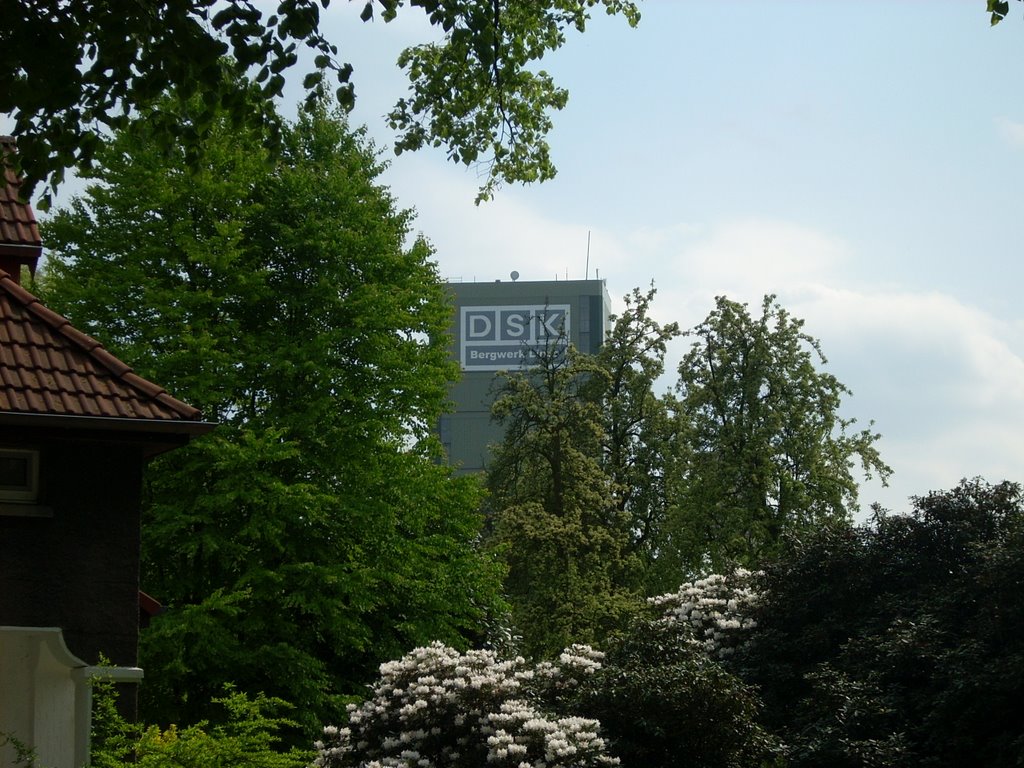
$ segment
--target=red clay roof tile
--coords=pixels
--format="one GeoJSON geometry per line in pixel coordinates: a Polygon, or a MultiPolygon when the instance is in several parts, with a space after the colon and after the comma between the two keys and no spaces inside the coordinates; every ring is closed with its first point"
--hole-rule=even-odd
{"type": "Polygon", "coordinates": [[[3,175],[0,185],[0,255],[7,253],[28,257],[38,257],[41,251],[41,239],[34,212],[31,206],[21,200],[19,194],[20,182],[13,169],[4,162],[7,155],[15,151],[15,140],[9,136],[0,136],[0,164],[3,175]]]}
{"type": "Polygon", "coordinates": [[[0,269],[0,411],[26,413],[198,422],[201,418],[198,410],[172,397],[160,387],[136,375],[129,367],[108,352],[93,338],[73,328],[66,319],[41,305],[38,299],[19,285],[4,271],[0,269]]]}

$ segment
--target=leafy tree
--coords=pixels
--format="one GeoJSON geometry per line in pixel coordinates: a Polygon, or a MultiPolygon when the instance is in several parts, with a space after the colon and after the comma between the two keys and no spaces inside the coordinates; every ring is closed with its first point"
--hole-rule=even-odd
{"type": "Polygon", "coordinates": [[[809,530],[828,520],[844,520],[856,508],[857,486],[851,469],[857,460],[867,478],[876,472],[884,480],[890,473],[874,445],[880,435],[869,430],[849,431],[855,421],[839,416],[842,397],[850,391],[833,376],[815,369],[815,361],[826,363],[817,341],[803,331],[803,321],[792,317],[770,296],[764,297],[760,318],[751,317],[745,305],[720,297],[707,319],[685,335],[695,340],[680,364],[674,415],[679,449],[671,476],[671,514],[666,526],[671,543],[665,557],[676,557],[683,572],[718,570],[732,562],[750,565],[776,552],[783,534],[809,530]]]}
{"type": "Polygon", "coordinates": [[[517,609],[514,613],[532,651],[554,652],[571,640],[595,641],[617,624],[639,593],[657,591],[655,569],[666,506],[666,465],[671,438],[665,401],[654,394],[654,383],[663,371],[666,343],[679,334],[677,324],[659,325],[648,313],[656,290],[634,290],[624,298],[625,307],[598,353],[589,357],[574,350],[564,356],[560,339],[543,351],[536,371],[508,377],[494,407],[494,417],[506,424],[506,434],[489,469],[496,534],[510,568],[506,586],[517,609]],[[552,634],[542,643],[538,638],[550,630],[552,634]]]}
{"type": "MultiPolygon", "coordinates": [[[[297,63],[301,46],[312,49],[314,69],[302,80],[313,101],[323,92],[325,74],[331,71],[338,81],[337,98],[346,107],[354,102],[352,70],[321,30],[320,3],[326,9],[330,0],[281,0],[267,17],[256,0],[162,0],[140,4],[115,0],[93,3],[30,0],[6,4],[0,20],[0,44],[6,62],[0,73],[0,113],[13,115],[19,140],[19,160],[28,178],[22,192],[28,197],[37,182],[47,179],[55,190],[68,166],[88,167],[96,156],[105,131],[126,129],[133,110],[149,112],[148,138],[165,146],[183,143],[192,166],[198,168],[201,141],[226,111],[237,127],[271,124],[270,146],[280,139],[280,122],[269,101],[281,95],[287,70],[297,63]],[[202,96],[196,103],[197,120],[184,125],[172,111],[152,110],[167,87],[202,96]],[[238,87],[238,75],[249,72],[259,84],[260,100],[248,99],[238,87]]],[[[564,43],[567,28],[584,30],[593,6],[602,6],[610,14],[622,13],[633,26],[639,21],[639,12],[630,0],[510,0],[482,3],[477,0],[411,0],[443,35],[441,40],[411,47],[398,60],[409,75],[411,95],[399,101],[387,120],[398,133],[396,152],[444,145],[452,161],[483,166],[486,178],[479,196],[489,198],[500,181],[541,181],[555,174],[545,137],[551,126],[549,110],[563,108],[568,96],[547,74],[530,66],[564,43]]],[[[367,0],[360,16],[364,22],[378,16],[387,23],[406,11],[402,0],[367,0]]]]}
{"type": "Polygon", "coordinates": [[[493,520],[492,543],[497,546],[508,568],[505,586],[515,627],[522,635],[525,652],[542,655],[554,653],[572,641],[592,642],[619,625],[636,600],[629,583],[635,563],[629,552],[629,523],[615,504],[612,486],[601,465],[603,418],[599,403],[586,394],[595,379],[605,377],[605,371],[592,359],[554,339],[536,350],[536,367],[508,375],[493,408],[494,417],[506,426],[505,440],[497,447],[488,473],[493,520]]]}
{"type": "MultiPolygon", "coordinates": [[[[752,564],[774,552],[783,533],[802,529],[834,517],[843,518],[856,507],[857,488],[851,465],[858,458],[866,475],[876,471],[884,478],[890,473],[873,444],[879,436],[867,430],[852,432],[853,422],[837,415],[846,388],[833,377],[816,369],[814,357],[824,362],[817,342],[802,331],[802,324],[766,296],[761,319],[751,319],[745,306],[720,298],[709,319],[687,334],[696,340],[680,366],[678,392],[659,394],[654,389],[663,371],[667,344],[680,333],[676,323],[660,325],[649,314],[655,290],[627,294],[624,310],[596,356],[578,356],[564,380],[575,386],[531,386],[527,376],[513,382],[520,398],[515,413],[507,411],[513,400],[503,402],[495,414],[508,420],[509,428],[489,479],[500,509],[514,484],[521,498],[540,498],[550,477],[530,464],[541,454],[529,441],[523,427],[543,412],[558,414],[559,446],[587,464],[590,481],[578,472],[574,482],[604,496],[589,503],[610,506],[601,524],[618,536],[628,567],[617,572],[623,586],[652,595],[675,587],[681,579],[737,563],[752,564]],[[587,418],[572,420],[570,413],[587,413],[587,418]]],[[[525,542],[517,532],[509,540],[509,552],[521,550],[525,542]]],[[[536,560],[522,552],[535,573],[536,560]]]]}
{"type": "MultiPolygon", "coordinates": [[[[450,309],[425,241],[404,248],[411,218],[376,181],[382,166],[364,136],[320,104],[284,130],[281,154],[272,163],[257,128],[236,128],[228,115],[215,122],[201,147],[201,171],[188,172],[182,152],[169,159],[143,122],[101,149],[91,187],[45,226],[51,253],[45,300],[131,365],[221,424],[211,435],[157,459],[149,471],[143,518],[143,588],[170,606],[142,636],[141,656],[149,674],[141,692],[144,715],[152,721],[185,723],[208,716],[207,704],[229,680],[248,693],[263,691],[292,703],[308,733],[339,714],[346,698],[371,678],[379,662],[436,638],[460,646],[473,638],[498,602],[498,572],[472,545],[479,532],[479,488],[473,478],[453,478],[430,431],[442,410],[453,366],[447,359],[445,335],[450,309]]],[[[199,108],[195,97],[177,110],[199,108]]]]}
{"type": "Polygon", "coordinates": [[[680,334],[677,323],[661,326],[649,314],[656,291],[652,286],[645,294],[636,288],[624,298],[625,308],[619,316],[611,316],[612,330],[593,361],[603,374],[590,378],[588,396],[599,403],[602,419],[601,466],[610,483],[614,508],[629,529],[630,548],[643,567],[643,588],[651,594],[679,585],[679,572],[660,568],[659,559],[665,544],[662,538],[668,506],[667,483],[674,441],[667,399],[654,393],[655,383],[663,373],[667,343],[680,334]]]}
{"type": "Polygon", "coordinates": [[[765,701],[765,724],[788,744],[789,763],[794,766],[1020,765],[1024,752],[1016,706],[1024,690],[1024,604],[1019,587],[1024,574],[1024,512],[1019,485],[1006,482],[994,486],[977,479],[915,499],[913,515],[890,516],[878,511],[871,525],[856,527],[836,522],[791,541],[763,578],[753,641],[735,659],[744,679],[757,684],[765,701]]]}

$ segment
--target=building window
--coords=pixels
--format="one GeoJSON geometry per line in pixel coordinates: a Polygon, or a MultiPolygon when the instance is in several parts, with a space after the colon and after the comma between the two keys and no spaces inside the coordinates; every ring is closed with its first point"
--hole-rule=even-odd
{"type": "Polygon", "coordinates": [[[33,504],[38,500],[39,455],[38,451],[8,448],[0,448],[0,502],[27,504],[33,504]]]}

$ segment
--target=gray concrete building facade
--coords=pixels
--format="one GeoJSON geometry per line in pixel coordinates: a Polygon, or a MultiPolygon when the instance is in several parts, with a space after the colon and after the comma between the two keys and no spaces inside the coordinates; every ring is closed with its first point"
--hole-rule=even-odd
{"type": "Polygon", "coordinates": [[[450,390],[454,411],[441,418],[440,436],[450,463],[462,471],[480,471],[486,468],[490,453],[489,446],[502,440],[502,427],[491,420],[491,407],[500,384],[499,372],[529,367],[532,349],[565,340],[584,353],[596,353],[609,331],[610,300],[604,280],[452,282],[447,284],[453,298],[454,309],[451,330],[451,356],[460,366],[461,378],[450,390]]]}

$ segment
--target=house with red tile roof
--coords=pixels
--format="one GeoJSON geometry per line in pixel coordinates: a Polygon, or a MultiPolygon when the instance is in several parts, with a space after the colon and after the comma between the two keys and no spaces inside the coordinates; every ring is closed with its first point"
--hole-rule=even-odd
{"type": "MultiPolygon", "coordinates": [[[[88,759],[90,677],[99,675],[134,682],[143,676],[138,667],[140,506],[143,468],[148,459],[210,430],[198,410],[180,401],[159,386],[140,377],[90,337],[50,310],[20,284],[23,270],[34,271],[42,246],[32,206],[19,199],[17,177],[5,164],[0,194],[0,734],[11,734],[35,750],[40,764],[60,768],[80,768],[88,759]],[[101,656],[110,662],[98,667],[101,656]]],[[[0,764],[13,764],[13,746],[0,738],[0,764]]],[[[13,149],[10,138],[0,137],[3,158],[13,149]]]]}

